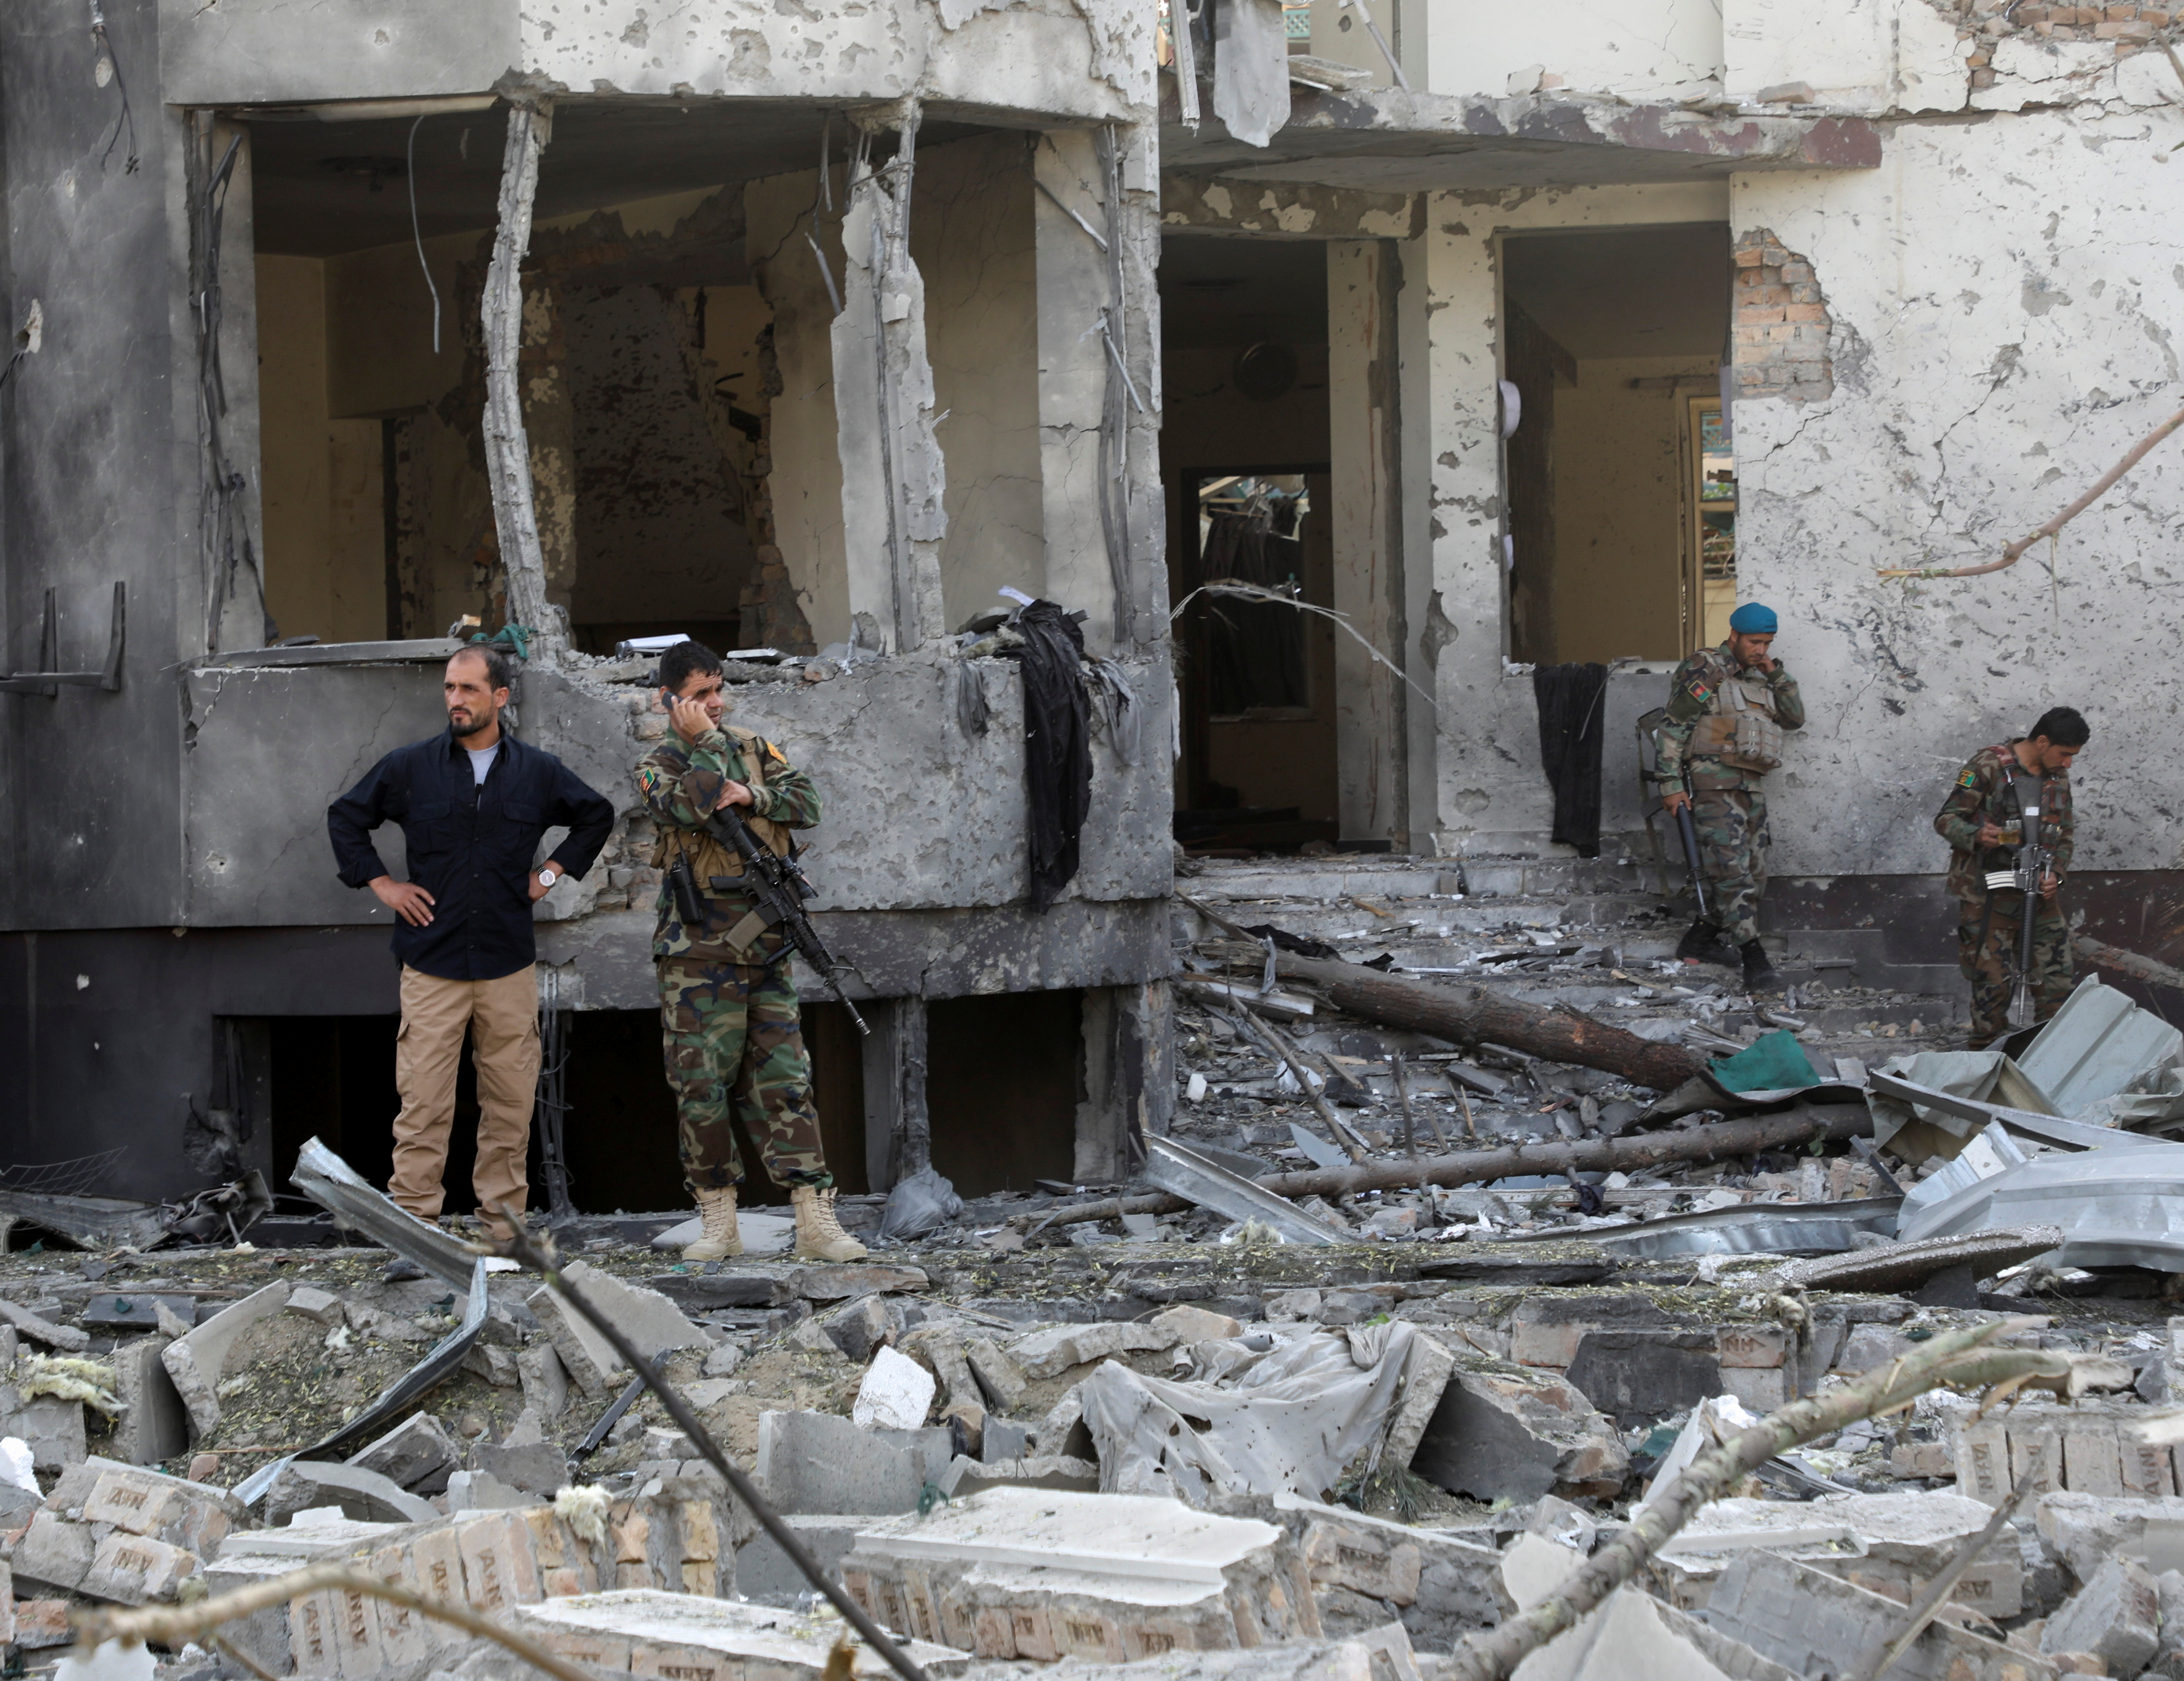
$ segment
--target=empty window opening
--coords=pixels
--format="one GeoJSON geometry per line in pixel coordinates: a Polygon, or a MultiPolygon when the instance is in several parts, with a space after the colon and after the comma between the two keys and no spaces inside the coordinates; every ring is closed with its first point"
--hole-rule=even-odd
{"type": "Polygon", "coordinates": [[[1083,995],[1078,989],[1063,988],[936,1000],[928,1007],[928,1097],[933,1166],[967,1198],[1005,1191],[1031,1192],[1038,1179],[1072,1180],[1083,1063],[1083,995]]]}
{"type": "Polygon", "coordinates": [[[1173,601],[1190,601],[1176,621],[1184,748],[1177,771],[1175,834],[1188,849],[1205,855],[1245,854],[1338,839],[1334,626],[1328,619],[1275,603],[1201,591],[1206,585],[1246,584],[1308,605],[1332,606],[1334,584],[1329,455],[1327,253],[1318,242],[1169,236],[1162,245],[1163,475],[1170,504],[1170,575],[1173,601]]]}
{"type": "Polygon", "coordinates": [[[1518,395],[1517,426],[1506,442],[1509,643],[1513,659],[1545,664],[1638,658],[1669,660],[1723,635],[1735,598],[1735,467],[1719,395],[1728,333],[1730,258],[1726,226],[1696,224],[1613,231],[1510,235],[1502,241],[1502,374],[1518,395]]]}

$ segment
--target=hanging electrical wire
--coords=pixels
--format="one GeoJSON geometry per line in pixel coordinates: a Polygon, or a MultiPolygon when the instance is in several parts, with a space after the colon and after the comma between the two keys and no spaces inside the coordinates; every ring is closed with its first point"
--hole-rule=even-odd
{"type": "Polygon", "coordinates": [[[405,166],[414,240],[423,276],[432,297],[433,308],[432,348],[436,355],[439,353],[441,343],[441,301],[422,245],[417,205],[415,162],[415,141],[417,131],[426,114],[421,113],[413,122],[408,138],[405,166]]]}
{"type": "Polygon", "coordinates": [[[101,168],[103,172],[125,125],[129,142],[124,174],[135,174],[141,165],[132,111],[118,54],[111,42],[99,0],[90,0],[91,33],[100,54],[94,65],[94,81],[102,88],[110,78],[120,97],[120,109],[101,156],[101,168]]]}

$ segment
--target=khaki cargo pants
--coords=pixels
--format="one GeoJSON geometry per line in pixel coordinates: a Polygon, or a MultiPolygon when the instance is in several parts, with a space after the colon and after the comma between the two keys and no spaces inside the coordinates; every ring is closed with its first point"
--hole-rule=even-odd
{"type": "MultiPolygon", "coordinates": [[[[520,1211],[527,1207],[527,1149],[540,1063],[535,965],[485,982],[452,980],[423,974],[404,965],[400,977],[402,1017],[398,1034],[396,1080],[402,1106],[396,1118],[389,1195],[405,1210],[427,1221],[437,1219],[443,1203],[443,1180],[453,1118],[459,1061],[465,1031],[470,1031],[481,1110],[472,1183],[482,1216],[506,1202],[520,1211]]],[[[487,1222],[499,1237],[509,1233],[495,1216],[487,1222]]]]}

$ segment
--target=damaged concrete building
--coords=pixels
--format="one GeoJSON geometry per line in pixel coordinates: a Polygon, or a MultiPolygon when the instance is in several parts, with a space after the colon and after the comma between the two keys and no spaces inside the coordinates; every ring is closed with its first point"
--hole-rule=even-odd
{"type": "Polygon", "coordinates": [[[648,957],[656,877],[627,769],[665,725],[630,639],[677,632],[771,656],[732,665],[737,721],[777,738],[825,787],[814,906],[876,1029],[862,1044],[836,1005],[806,1003],[821,1108],[845,1189],[880,1190],[926,1154],[967,1193],[1122,1177],[1176,1101],[1167,999],[1174,838],[1213,853],[1310,844],[1437,860],[1456,886],[1498,861],[1542,884],[1654,886],[1630,754],[1634,722],[1740,597],[1772,603],[1814,716],[1779,778],[1773,928],[1790,954],[1930,980],[1950,952],[1931,815],[1962,758],[2064,701],[2093,715],[2075,891],[2093,927],[2173,959],[2174,844],[2120,801],[2125,769],[2170,794],[2153,743],[2173,704],[2153,656],[2184,492],[2162,455],[2023,565],[1974,582],[1892,582],[1880,570],[1972,564],[2057,511],[2170,407],[2182,250],[2160,216],[2179,126],[2164,11],[1929,0],[1485,7],[1444,0],[1209,0],[1184,28],[1152,0],[884,0],[876,5],[427,3],[35,0],[0,19],[9,368],[0,409],[6,689],[0,699],[0,1125],[19,1163],[112,1154],[98,1188],[153,1198],[256,1166],[277,1178],[313,1133],[383,1177],[395,990],[383,910],[335,882],[320,814],[378,754],[439,727],[436,673],[467,619],[529,629],[516,726],[616,800],[610,851],[539,912],[575,1197],[588,1209],[677,1201],[648,957]],[[1028,900],[1021,679],[976,629],[1006,587],[1076,610],[1099,672],[1093,798],[1076,879],[1050,907],[1028,900]],[[1553,838],[1533,668],[1607,664],[1600,860],[1553,838]],[[1200,591],[1210,582],[1273,589],[1346,621],[1200,591]]]}

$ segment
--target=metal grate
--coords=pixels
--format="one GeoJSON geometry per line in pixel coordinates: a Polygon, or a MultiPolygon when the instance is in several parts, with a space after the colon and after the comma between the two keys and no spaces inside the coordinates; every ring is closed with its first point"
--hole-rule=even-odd
{"type": "Polygon", "coordinates": [[[85,1195],[126,1155],[126,1148],[119,1148],[96,1155],[39,1165],[14,1165],[0,1169],[0,1187],[25,1194],[60,1197],[85,1195]]]}

